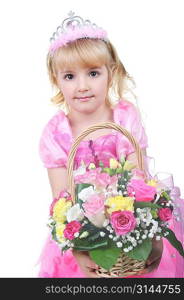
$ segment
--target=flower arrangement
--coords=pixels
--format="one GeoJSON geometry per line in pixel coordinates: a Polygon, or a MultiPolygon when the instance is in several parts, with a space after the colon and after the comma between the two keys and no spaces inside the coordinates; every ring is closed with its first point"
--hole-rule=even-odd
{"type": "Polygon", "coordinates": [[[73,203],[71,196],[67,191],[62,191],[58,199],[54,199],[51,205],[48,225],[51,229],[52,237],[58,244],[63,252],[71,248],[82,251],[89,251],[89,254],[93,261],[105,270],[109,270],[115,265],[120,253],[124,253],[127,257],[140,261],[146,261],[152,249],[152,238],[159,240],[164,237],[175,247],[182,256],[184,256],[184,251],[182,245],[173,232],[169,227],[169,222],[173,216],[174,204],[172,194],[172,190],[165,186],[161,181],[151,178],[145,180],[144,173],[135,167],[135,165],[123,157],[118,161],[111,157],[109,163],[109,167],[105,167],[101,162],[97,166],[91,163],[88,167],[83,163],[78,169],[74,171],[74,176],[76,203],[73,203]]]}

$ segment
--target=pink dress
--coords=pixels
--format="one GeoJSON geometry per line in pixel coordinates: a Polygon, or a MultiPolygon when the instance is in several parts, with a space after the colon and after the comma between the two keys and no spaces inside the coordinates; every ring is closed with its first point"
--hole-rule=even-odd
{"type": "MultiPolygon", "coordinates": [[[[40,156],[45,168],[66,167],[68,154],[71,146],[74,140],[69,122],[66,115],[63,111],[60,111],[55,114],[45,127],[41,136],[39,147],[40,156]]],[[[82,141],[78,148],[75,158],[75,168],[77,168],[82,160],[86,163],[95,162],[95,156],[107,166],[110,158],[120,158],[121,154],[126,156],[131,153],[135,152],[133,147],[126,137],[112,129],[112,133],[101,136],[92,141],[82,141]]],[[[49,235],[39,259],[40,268],[39,277],[64,278],[74,278],[85,277],[70,250],[69,250],[62,254],[55,241],[51,239],[50,233],[49,235]]],[[[144,129],[141,123],[140,116],[134,105],[124,100],[120,100],[118,104],[113,109],[113,118],[115,123],[120,125],[130,131],[137,140],[141,148],[145,148],[148,146],[147,139],[144,129]]],[[[169,245],[166,239],[164,239],[164,252],[159,267],[156,271],[138,277],[183,277],[183,270],[184,266],[182,257],[176,253],[173,247],[169,245]]],[[[178,237],[181,241],[183,237],[184,229],[182,224],[178,222],[172,226],[177,227],[178,237]]]]}

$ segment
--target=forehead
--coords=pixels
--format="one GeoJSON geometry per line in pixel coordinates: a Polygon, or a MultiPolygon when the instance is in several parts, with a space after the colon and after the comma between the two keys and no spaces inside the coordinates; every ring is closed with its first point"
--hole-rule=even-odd
{"type": "Polygon", "coordinates": [[[100,67],[104,65],[107,65],[109,60],[109,56],[106,49],[103,47],[97,47],[96,48],[94,44],[87,44],[90,42],[82,42],[86,44],[82,44],[80,43],[74,46],[64,47],[58,50],[55,55],[53,63],[54,61],[55,68],[61,70],[61,69],[65,69],[84,68],[89,68],[100,67]]]}
{"type": "Polygon", "coordinates": [[[55,66],[57,70],[71,71],[84,70],[98,68],[103,68],[104,66],[104,62],[100,60],[96,59],[90,60],[91,59],[87,60],[82,59],[79,57],[71,57],[68,59],[67,59],[63,57],[58,57],[56,61],[55,62],[55,66]]]}

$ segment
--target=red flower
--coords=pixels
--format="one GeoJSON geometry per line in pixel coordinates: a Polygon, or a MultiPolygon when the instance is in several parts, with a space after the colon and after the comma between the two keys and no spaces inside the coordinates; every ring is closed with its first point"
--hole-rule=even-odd
{"type": "Polygon", "coordinates": [[[159,218],[163,221],[168,221],[170,220],[172,216],[172,212],[170,208],[160,208],[158,212],[158,214],[159,218]]]}
{"type": "Polygon", "coordinates": [[[74,239],[74,235],[75,233],[80,231],[80,228],[83,226],[77,221],[71,221],[71,222],[67,224],[64,230],[64,237],[70,240],[73,240],[74,239]]]}

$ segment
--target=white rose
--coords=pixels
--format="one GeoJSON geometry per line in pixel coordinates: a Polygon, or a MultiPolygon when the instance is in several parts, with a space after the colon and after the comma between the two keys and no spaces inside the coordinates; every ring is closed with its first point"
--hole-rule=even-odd
{"type": "Polygon", "coordinates": [[[67,222],[70,222],[75,220],[80,221],[84,218],[84,214],[82,209],[80,208],[79,204],[76,204],[70,208],[67,212],[67,222]]]}
{"type": "Polygon", "coordinates": [[[88,220],[97,227],[102,228],[105,221],[105,217],[104,213],[99,213],[93,216],[88,216],[88,220]]]}
{"type": "Polygon", "coordinates": [[[88,187],[84,189],[78,194],[78,198],[82,200],[84,202],[92,195],[97,193],[95,192],[93,187],[91,186],[89,187],[88,187]]]}

